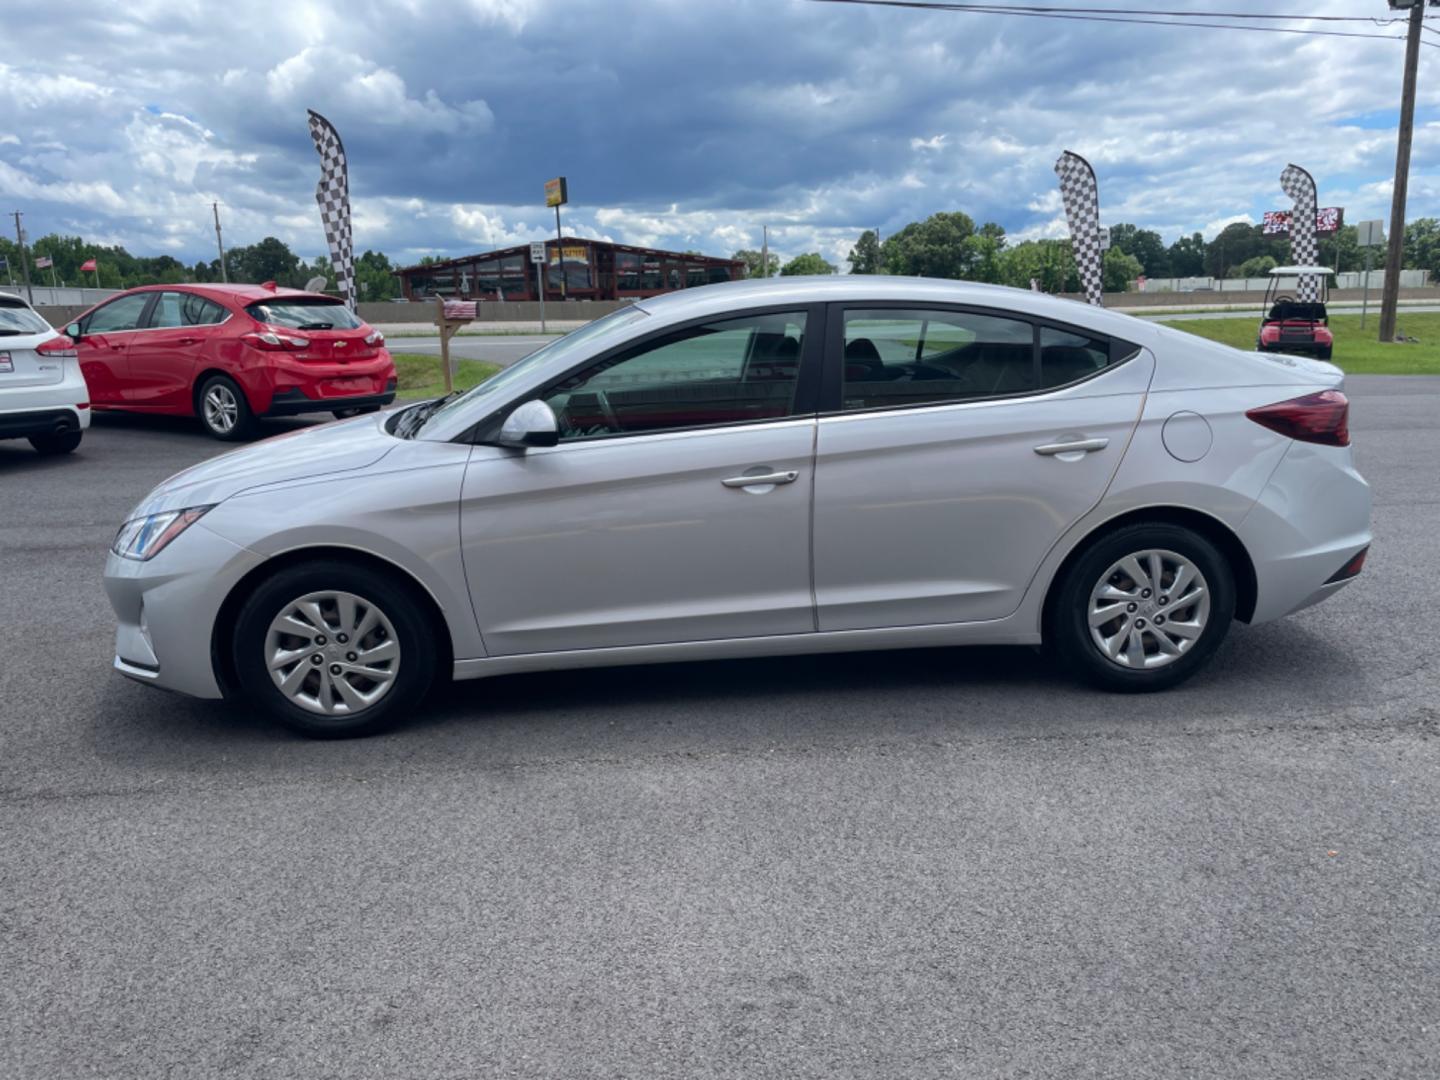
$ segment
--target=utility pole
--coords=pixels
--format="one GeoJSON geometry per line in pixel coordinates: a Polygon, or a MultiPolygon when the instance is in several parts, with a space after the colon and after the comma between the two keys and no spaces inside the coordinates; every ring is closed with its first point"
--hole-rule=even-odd
{"type": "Polygon", "coordinates": [[[762,278],[768,278],[768,226],[762,225],[762,241],[761,262],[762,278]]]}
{"type": "Polygon", "coordinates": [[[1412,140],[1420,37],[1427,0],[1409,0],[1408,6],[1401,0],[1390,0],[1390,7],[1409,6],[1409,18],[1393,192],[1390,229],[1379,323],[1379,341],[1393,343],[1396,333],[1398,295],[1403,257],[1405,218],[1412,140]]]}
{"type": "Polygon", "coordinates": [[[26,253],[24,236],[21,224],[22,212],[16,211],[13,214],[21,264],[22,278],[26,289],[28,302],[33,306],[34,301],[33,290],[30,279],[28,257],[26,253]]]}
{"type": "MultiPolygon", "coordinates": [[[[219,255],[220,272],[223,284],[228,282],[225,259],[225,252],[223,246],[221,225],[218,213],[218,202],[213,202],[212,207],[214,215],[215,230],[219,255]]],[[[98,281],[98,268],[97,270],[97,283],[98,281]]]]}

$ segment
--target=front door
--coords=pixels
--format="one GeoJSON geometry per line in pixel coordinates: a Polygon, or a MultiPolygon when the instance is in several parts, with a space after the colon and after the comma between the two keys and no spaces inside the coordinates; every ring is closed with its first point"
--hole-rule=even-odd
{"type": "Polygon", "coordinates": [[[121,296],[97,308],[81,321],[81,336],[77,348],[81,368],[86,381],[92,404],[100,407],[125,404],[128,384],[127,352],[132,339],[143,318],[154,294],[149,291],[121,296]]]}
{"type": "Polygon", "coordinates": [[[820,359],[807,330],[815,321],[806,310],[743,316],[687,327],[593,362],[538,395],[555,409],[562,430],[560,445],[521,452],[481,446],[473,451],[462,491],[461,541],[474,608],[490,656],[814,632],[810,574],[810,503],[815,422],[800,358],[812,368],[820,359]]]}
{"type": "Polygon", "coordinates": [[[855,307],[843,312],[843,341],[835,342],[833,364],[842,368],[839,412],[821,418],[817,440],[815,515],[815,582],[818,624],[821,631],[971,622],[1003,618],[1016,610],[1040,562],[1062,533],[1098,503],[1116,470],[1141,411],[1153,366],[1150,354],[1085,333],[994,313],[953,310],[855,307]]]}

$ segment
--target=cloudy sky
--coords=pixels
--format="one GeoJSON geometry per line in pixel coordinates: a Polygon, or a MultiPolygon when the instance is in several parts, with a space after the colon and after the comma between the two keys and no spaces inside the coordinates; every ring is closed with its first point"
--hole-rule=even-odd
{"type": "MultiPolygon", "coordinates": [[[[961,210],[1024,237],[1065,233],[1051,165],[1067,147],[1090,157],[1100,178],[1103,220],[1136,222],[1172,239],[1285,205],[1277,177],[1292,159],[1315,173],[1323,205],[1344,205],[1348,221],[1387,216],[1403,49],[1400,42],[867,8],[794,0],[296,0],[228,5],[188,0],[91,4],[62,0],[6,0],[0,66],[0,210],[23,209],[31,236],[58,231],[189,261],[214,257],[209,203],[220,201],[229,244],[278,235],[307,258],[324,250],[313,190],[319,165],[305,125],[307,106],[330,116],[350,156],[357,250],[374,247],[403,262],[527,241],[554,231],[541,186],[552,175],[569,177],[568,233],[719,254],[759,245],[762,222],[782,256],[815,249],[840,262],[863,227],[890,231],[939,210],[961,210]]],[[[1409,216],[1440,215],[1440,48],[1423,48],[1409,216]]],[[[1380,0],[1243,0],[1237,10],[1388,16],[1380,0]]],[[[1097,1],[1085,6],[1225,9],[1218,0],[1097,1]]],[[[1336,24],[1332,29],[1401,34],[1400,25],[1336,24]]]]}

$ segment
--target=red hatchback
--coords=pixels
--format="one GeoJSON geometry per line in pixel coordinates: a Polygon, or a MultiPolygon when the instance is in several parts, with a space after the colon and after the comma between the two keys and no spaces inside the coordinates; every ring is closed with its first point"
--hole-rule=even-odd
{"type": "Polygon", "coordinates": [[[258,418],[326,411],[340,417],[377,409],[395,400],[396,372],[383,338],[334,297],[266,285],[168,285],[139,287],[110,298],[67,326],[65,332],[76,341],[93,408],[200,417],[210,434],[228,440],[243,438],[258,418]]]}

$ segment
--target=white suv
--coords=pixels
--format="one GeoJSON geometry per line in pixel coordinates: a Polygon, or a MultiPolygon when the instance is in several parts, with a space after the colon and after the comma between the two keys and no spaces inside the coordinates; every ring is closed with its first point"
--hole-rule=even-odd
{"type": "Polygon", "coordinates": [[[0,292],[0,439],[25,437],[41,454],[63,454],[76,450],[90,421],[89,393],[80,366],[75,342],[54,330],[27,302],[19,297],[0,292]]]}

